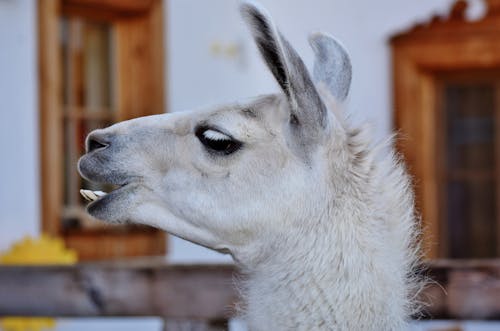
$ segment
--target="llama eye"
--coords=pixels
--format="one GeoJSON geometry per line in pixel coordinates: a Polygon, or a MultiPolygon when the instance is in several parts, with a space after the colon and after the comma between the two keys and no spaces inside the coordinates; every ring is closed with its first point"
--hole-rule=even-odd
{"type": "Polygon", "coordinates": [[[225,134],[219,131],[204,127],[196,129],[196,135],[200,141],[208,150],[213,152],[222,153],[228,155],[238,150],[241,146],[240,142],[225,134]]]}

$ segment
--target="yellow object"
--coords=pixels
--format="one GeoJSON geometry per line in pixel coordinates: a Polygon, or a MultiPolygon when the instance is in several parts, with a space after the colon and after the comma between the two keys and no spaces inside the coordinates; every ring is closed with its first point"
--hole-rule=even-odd
{"type": "MultiPolygon", "coordinates": [[[[77,256],[74,251],[66,249],[61,239],[42,235],[39,239],[34,239],[27,237],[16,243],[6,252],[0,254],[0,264],[9,265],[50,265],[63,264],[65,265],[77,263],[77,256]]],[[[40,331],[54,328],[56,324],[55,320],[51,318],[10,317],[0,319],[0,326],[3,331],[40,331]]]]}
{"type": "Polygon", "coordinates": [[[1,319],[0,324],[2,330],[7,331],[39,331],[53,329],[56,325],[55,319],[51,318],[35,317],[37,318],[21,317],[9,317],[1,319]]]}

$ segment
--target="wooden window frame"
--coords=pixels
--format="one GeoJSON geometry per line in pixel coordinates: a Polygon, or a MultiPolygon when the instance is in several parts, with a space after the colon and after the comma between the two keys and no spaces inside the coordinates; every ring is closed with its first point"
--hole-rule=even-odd
{"type": "MultiPolygon", "coordinates": [[[[395,127],[402,137],[397,143],[398,150],[403,154],[415,183],[417,208],[422,216],[424,249],[428,258],[443,257],[445,249],[439,241],[442,237],[441,217],[439,208],[440,198],[440,168],[438,155],[441,146],[437,133],[440,127],[438,90],[442,73],[458,71],[500,70],[500,43],[498,37],[500,33],[500,0],[487,0],[488,12],[480,21],[469,22],[465,20],[466,1],[459,0],[453,6],[447,19],[435,16],[429,23],[416,26],[409,31],[401,33],[391,38],[393,65],[394,117],[395,127]]],[[[500,207],[500,201],[496,204],[500,207]]]]}
{"type": "Polygon", "coordinates": [[[38,0],[39,52],[39,81],[41,184],[41,232],[64,238],[67,246],[76,250],[82,260],[111,258],[148,255],[164,255],[166,251],[166,233],[156,229],[137,229],[133,227],[117,229],[110,228],[106,229],[99,228],[72,233],[64,233],[61,228],[61,215],[63,203],[63,156],[62,95],[62,57],[60,53],[60,19],[62,15],[80,17],[110,22],[114,28],[116,56],[116,105],[118,120],[122,120],[165,112],[163,0],[38,0]]]}

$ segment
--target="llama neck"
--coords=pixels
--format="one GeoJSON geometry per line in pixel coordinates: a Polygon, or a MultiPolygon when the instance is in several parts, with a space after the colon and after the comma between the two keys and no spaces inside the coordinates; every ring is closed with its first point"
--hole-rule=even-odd
{"type": "Polygon", "coordinates": [[[406,308],[405,267],[399,264],[401,259],[391,254],[391,246],[376,231],[384,231],[371,223],[376,221],[369,214],[354,216],[346,210],[357,210],[348,207],[343,210],[335,209],[307,231],[302,230],[288,236],[293,239],[274,247],[272,256],[249,270],[246,285],[246,314],[252,330],[400,330],[404,329],[405,310],[406,308]]]}

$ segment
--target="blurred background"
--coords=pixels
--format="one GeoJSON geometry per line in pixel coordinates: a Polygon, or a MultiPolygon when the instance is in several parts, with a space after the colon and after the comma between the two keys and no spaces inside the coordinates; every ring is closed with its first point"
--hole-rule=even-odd
{"type": "MultiPolygon", "coordinates": [[[[149,228],[104,225],[85,214],[79,188],[106,189],[84,181],[76,173],[76,163],[84,148],[84,138],[89,131],[129,118],[166,112],[179,112],[243,99],[279,90],[265,67],[239,15],[236,0],[0,0],[0,229],[0,251],[7,255],[26,246],[26,238],[40,238],[44,233],[74,255],[73,262],[122,260],[161,256],[166,264],[231,264],[230,258],[149,228]]],[[[500,264],[494,259],[500,256],[500,123],[500,1],[396,0],[365,1],[357,0],[261,0],[280,28],[308,65],[312,66],[313,54],[307,42],[308,33],[316,31],[328,32],[338,38],[350,52],[354,73],[347,107],[352,123],[371,123],[374,141],[382,140],[395,130],[401,134],[397,146],[404,156],[416,185],[417,205],[422,215],[426,256],[446,288],[481,288],[483,292],[461,292],[447,297],[436,292],[437,315],[453,321],[424,320],[412,323],[414,330],[500,330],[500,324],[490,320],[500,318],[500,264]]],[[[162,318],[128,318],[118,319],[65,319],[53,327],[58,330],[159,330],[163,328],[162,318]]],[[[245,329],[240,321],[231,321],[232,329],[245,329]]],[[[29,263],[20,258],[18,264],[29,263]]]]}

